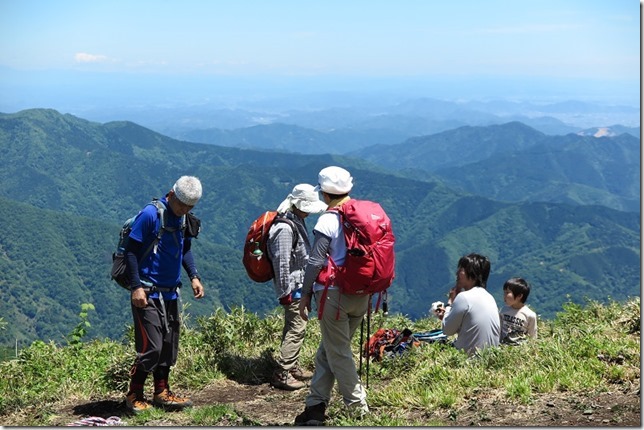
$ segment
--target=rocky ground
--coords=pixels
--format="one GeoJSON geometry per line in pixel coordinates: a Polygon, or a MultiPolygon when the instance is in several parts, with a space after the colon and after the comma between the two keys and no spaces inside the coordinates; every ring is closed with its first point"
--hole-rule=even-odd
{"type": "MultiPolygon", "coordinates": [[[[627,386],[613,385],[606,392],[584,396],[561,393],[550,393],[537,396],[532,404],[522,405],[509,402],[496,392],[481,392],[466,400],[463,406],[455,410],[441,410],[409,409],[404,412],[410,423],[441,423],[445,426],[510,426],[514,427],[569,426],[594,427],[641,427],[640,386],[627,386]]],[[[232,406],[240,418],[235,418],[228,422],[220,422],[219,426],[291,426],[295,417],[303,408],[306,389],[293,392],[275,390],[267,384],[257,385],[244,385],[228,380],[220,380],[198,392],[189,393],[196,407],[215,404],[227,404],[232,406]]],[[[107,417],[117,416],[127,423],[128,417],[122,398],[91,401],[76,400],[57,407],[55,421],[45,425],[64,426],[89,416],[107,417]]],[[[1,417],[3,426],[22,426],[37,419],[38,410],[33,409],[9,416],[1,417]]],[[[190,426],[189,417],[179,412],[166,414],[163,420],[146,422],[146,426],[190,426]]]]}

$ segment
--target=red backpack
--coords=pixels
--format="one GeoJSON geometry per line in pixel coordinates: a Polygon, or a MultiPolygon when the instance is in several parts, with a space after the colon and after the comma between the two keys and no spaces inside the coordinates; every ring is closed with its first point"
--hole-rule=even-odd
{"type": "Polygon", "coordinates": [[[247,234],[244,246],[242,261],[248,275],[253,281],[262,283],[273,279],[274,275],[272,264],[268,256],[267,248],[268,234],[273,223],[278,222],[284,222],[290,225],[293,230],[293,248],[295,248],[298,238],[298,234],[297,229],[291,220],[283,216],[279,215],[277,211],[266,211],[252,222],[247,234]]]}
{"type": "MultiPolygon", "coordinates": [[[[352,295],[369,295],[377,293],[381,293],[390,287],[395,276],[395,256],[394,249],[395,237],[392,230],[390,219],[379,204],[371,201],[351,199],[340,206],[328,210],[339,212],[347,248],[347,252],[344,265],[338,266],[329,256],[329,263],[326,268],[322,270],[318,276],[317,282],[325,285],[325,289],[332,284],[338,286],[342,293],[352,295]]],[[[321,318],[324,303],[322,301],[319,312],[321,318]]]]}

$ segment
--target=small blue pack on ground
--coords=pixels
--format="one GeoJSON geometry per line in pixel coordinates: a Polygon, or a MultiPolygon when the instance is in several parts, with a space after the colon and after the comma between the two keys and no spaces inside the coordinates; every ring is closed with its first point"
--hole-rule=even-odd
{"type": "Polygon", "coordinates": [[[413,333],[413,337],[419,341],[430,343],[438,342],[443,343],[447,343],[448,337],[443,333],[442,329],[435,329],[425,332],[413,333]]]}

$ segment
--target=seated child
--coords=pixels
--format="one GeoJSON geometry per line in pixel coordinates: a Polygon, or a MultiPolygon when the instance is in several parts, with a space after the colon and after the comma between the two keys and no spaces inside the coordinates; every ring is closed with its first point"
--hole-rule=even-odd
{"type": "Polygon", "coordinates": [[[537,338],[537,315],[525,304],[530,292],[530,286],[523,278],[510,278],[503,286],[505,304],[500,312],[500,321],[501,325],[500,336],[500,340],[502,344],[516,345],[526,340],[528,336],[533,338],[537,338]]]}

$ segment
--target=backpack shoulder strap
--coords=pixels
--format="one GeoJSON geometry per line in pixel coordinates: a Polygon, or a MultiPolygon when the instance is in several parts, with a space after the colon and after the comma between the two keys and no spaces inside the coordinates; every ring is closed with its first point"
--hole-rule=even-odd
{"type": "Polygon", "coordinates": [[[349,202],[356,200],[354,199],[350,199],[340,204],[342,205],[331,207],[332,208],[327,208],[326,212],[334,213],[338,215],[340,220],[341,225],[346,219],[345,212],[343,206],[344,205],[349,202]]]}
{"type": "Polygon", "coordinates": [[[165,216],[166,209],[166,205],[157,198],[153,198],[150,204],[154,205],[156,207],[158,216],[160,220],[160,226],[159,230],[157,234],[157,242],[161,237],[166,228],[166,214],[165,216]]]}
{"type": "Polygon", "coordinates": [[[157,198],[153,198],[149,204],[154,206],[157,210],[157,215],[160,220],[161,225],[155,239],[152,242],[148,248],[143,252],[142,259],[144,259],[153,249],[156,254],[157,247],[161,237],[165,229],[165,216],[166,206],[157,198]]]}
{"type": "MultiPolygon", "coordinates": [[[[166,231],[171,232],[178,231],[174,228],[167,227],[167,207],[161,200],[157,198],[153,198],[150,204],[156,207],[158,216],[160,221],[160,227],[154,240],[151,244],[149,248],[145,251],[144,256],[146,256],[152,249],[156,255],[158,247],[160,241],[162,236],[166,231]]],[[[181,234],[183,235],[186,227],[185,214],[181,220],[181,234]]]]}
{"type": "MultiPolygon", "coordinates": [[[[153,198],[150,204],[154,205],[157,209],[157,212],[161,223],[159,231],[157,235],[157,238],[159,241],[162,235],[165,231],[176,231],[176,229],[167,227],[166,216],[167,207],[161,200],[157,198],[153,198]]],[[[187,226],[186,215],[182,215],[181,220],[180,229],[183,235],[187,226]]]]}
{"type": "Polygon", "coordinates": [[[293,239],[292,250],[296,247],[299,236],[299,233],[297,227],[293,221],[285,216],[286,215],[279,215],[274,218],[273,224],[281,222],[284,223],[288,224],[291,228],[293,232],[293,239]]]}

